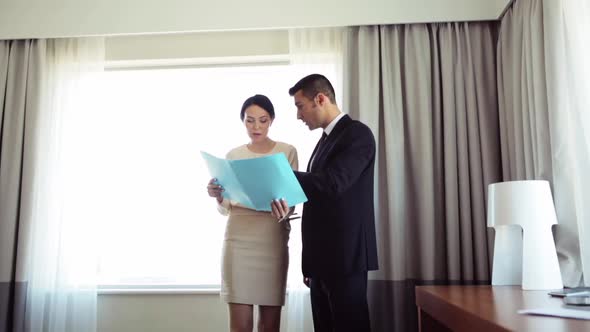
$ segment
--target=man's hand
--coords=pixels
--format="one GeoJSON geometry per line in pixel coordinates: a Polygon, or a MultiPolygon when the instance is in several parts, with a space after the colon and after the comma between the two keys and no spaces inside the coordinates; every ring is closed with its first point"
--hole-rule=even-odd
{"type": "Polygon", "coordinates": [[[303,283],[309,288],[310,288],[311,278],[307,277],[304,277],[303,279],[303,283]]]}
{"type": "Polygon", "coordinates": [[[292,212],[289,208],[288,204],[285,199],[280,198],[282,199],[275,199],[271,201],[271,205],[272,215],[281,220],[287,216],[292,212]]]}

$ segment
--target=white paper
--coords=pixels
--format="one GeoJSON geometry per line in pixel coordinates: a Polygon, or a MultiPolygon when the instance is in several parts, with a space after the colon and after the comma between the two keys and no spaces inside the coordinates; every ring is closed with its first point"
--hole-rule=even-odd
{"type": "Polygon", "coordinates": [[[519,315],[520,314],[537,315],[558,317],[579,319],[590,320],[590,309],[585,309],[580,306],[580,309],[558,308],[546,308],[528,309],[518,310],[519,315]]]}

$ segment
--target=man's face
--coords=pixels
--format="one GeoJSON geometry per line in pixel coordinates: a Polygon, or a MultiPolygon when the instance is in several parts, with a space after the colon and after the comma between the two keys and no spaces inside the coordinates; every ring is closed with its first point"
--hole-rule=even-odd
{"type": "Polygon", "coordinates": [[[302,90],[298,90],[294,95],[294,99],[295,105],[297,109],[297,118],[305,123],[311,131],[312,130],[317,129],[320,125],[320,119],[321,115],[316,102],[304,96],[302,90]]]}

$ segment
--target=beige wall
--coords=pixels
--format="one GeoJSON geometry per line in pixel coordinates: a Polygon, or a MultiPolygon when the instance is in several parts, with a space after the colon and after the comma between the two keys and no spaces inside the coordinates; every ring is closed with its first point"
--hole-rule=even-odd
{"type": "Polygon", "coordinates": [[[107,37],[105,44],[106,53],[105,57],[107,61],[130,61],[159,59],[164,60],[174,60],[195,58],[236,57],[267,56],[286,55],[289,51],[288,31],[284,30],[259,30],[257,31],[240,31],[206,32],[174,34],[115,36],[107,37]]]}
{"type": "Polygon", "coordinates": [[[218,294],[101,294],[98,298],[98,332],[168,332],[227,331],[227,305],[220,301],[218,294]]]}
{"type": "MultiPolygon", "coordinates": [[[[98,332],[217,332],[228,331],[228,313],[227,304],[221,301],[218,294],[155,294],[100,294],[98,298],[98,332]]],[[[307,321],[302,324],[308,331],[312,327],[310,303],[309,296],[305,296],[302,300],[307,306],[304,316],[307,321]]],[[[281,330],[285,331],[287,327],[286,322],[286,309],[284,306],[281,318],[281,330]]],[[[254,317],[256,323],[257,316],[256,311],[254,317]]]]}
{"type": "Polygon", "coordinates": [[[511,0],[325,0],[321,1],[311,0],[290,1],[286,0],[219,0],[215,1],[193,0],[0,0],[0,39],[61,37],[128,34],[228,30],[245,30],[302,27],[341,26],[379,24],[489,20],[497,19],[511,0]]]}

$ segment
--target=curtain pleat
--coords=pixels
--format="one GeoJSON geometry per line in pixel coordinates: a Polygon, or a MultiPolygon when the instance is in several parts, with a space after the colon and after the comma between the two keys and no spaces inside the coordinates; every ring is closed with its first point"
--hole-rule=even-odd
{"type": "Polygon", "coordinates": [[[38,80],[43,65],[41,55],[45,49],[45,45],[42,41],[28,40],[0,41],[0,331],[24,331],[25,307],[28,283],[23,274],[27,253],[28,241],[26,234],[29,226],[22,220],[30,213],[27,209],[32,189],[31,184],[31,167],[29,163],[34,153],[35,131],[33,127],[39,110],[41,94],[41,87],[38,80]]]}

